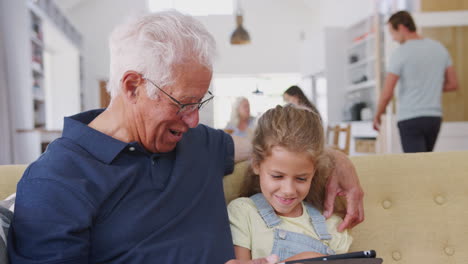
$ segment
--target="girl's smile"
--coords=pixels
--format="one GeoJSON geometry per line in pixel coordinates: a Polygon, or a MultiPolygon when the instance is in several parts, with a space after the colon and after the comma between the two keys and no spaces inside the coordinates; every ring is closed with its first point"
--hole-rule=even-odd
{"type": "Polygon", "coordinates": [[[315,170],[314,164],[309,154],[305,152],[292,152],[283,147],[276,146],[272,148],[271,155],[267,156],[261,163],[253,167],[255,173],[259,175],[260,179],[260,187],[263,194],[267,200],[274,209],[278,215],[290,217],[298,217],[302,215],[302,206],[301,202],[305,199],[309,192],[311,183],[315,170]]]}

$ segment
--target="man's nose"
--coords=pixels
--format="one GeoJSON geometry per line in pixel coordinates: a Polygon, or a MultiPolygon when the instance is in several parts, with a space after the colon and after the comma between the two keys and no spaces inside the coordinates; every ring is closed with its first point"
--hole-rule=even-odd
{"type": "Polygon", "coordinates": [[[199,121],[199,111],[200,110],[196,109],[192,112],[188,113],[184,115],[183,115],[182,119],[185,124],[190,128],[194,128],[198,125],[199,121]]]}

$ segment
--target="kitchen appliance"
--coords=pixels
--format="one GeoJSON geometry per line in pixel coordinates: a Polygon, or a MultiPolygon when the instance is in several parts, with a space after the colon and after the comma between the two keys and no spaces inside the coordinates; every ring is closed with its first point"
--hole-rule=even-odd
{"type": "Polygon", "coordinates": [[[367,106],[368,105],[364,102],[358,102],[354,104],[353,104],[350,109],[351,115],[351,121],[358,121],[362,120],[361,117],[361,110],[367,106]]]}

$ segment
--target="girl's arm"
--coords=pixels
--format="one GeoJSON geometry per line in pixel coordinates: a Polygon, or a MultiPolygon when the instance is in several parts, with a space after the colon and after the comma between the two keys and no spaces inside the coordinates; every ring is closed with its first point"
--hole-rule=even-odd
{"type": "Polygon", "coordinates": [[[239,246],[234,245],[234,248],[236,259],[241,260],[251,260],[252,258],[250,249],[249,249],[239,246]]]}

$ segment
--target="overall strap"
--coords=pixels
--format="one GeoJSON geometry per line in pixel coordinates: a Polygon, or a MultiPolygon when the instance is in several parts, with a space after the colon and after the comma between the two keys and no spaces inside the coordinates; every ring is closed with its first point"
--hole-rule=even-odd
{"type": "Polygon", "coordinates": [[[281,220],[276,214],[273,208],[264,197],[262,193],[258,193],[250,197],[250,198],[255,204],[259,213],[266,224],[269,228],[276,226],[280,224],[281,220]]]}
{"type": "Polygon", "coordinates": [[[325,217],[321,214],[321,212],[306,202],[304,202],[305,205],[309,214],[311,223],[314,228],[315,231],[321,240],[329,240],[333,237],[329,234],[327,230],[326,221],[325,217]]]}

